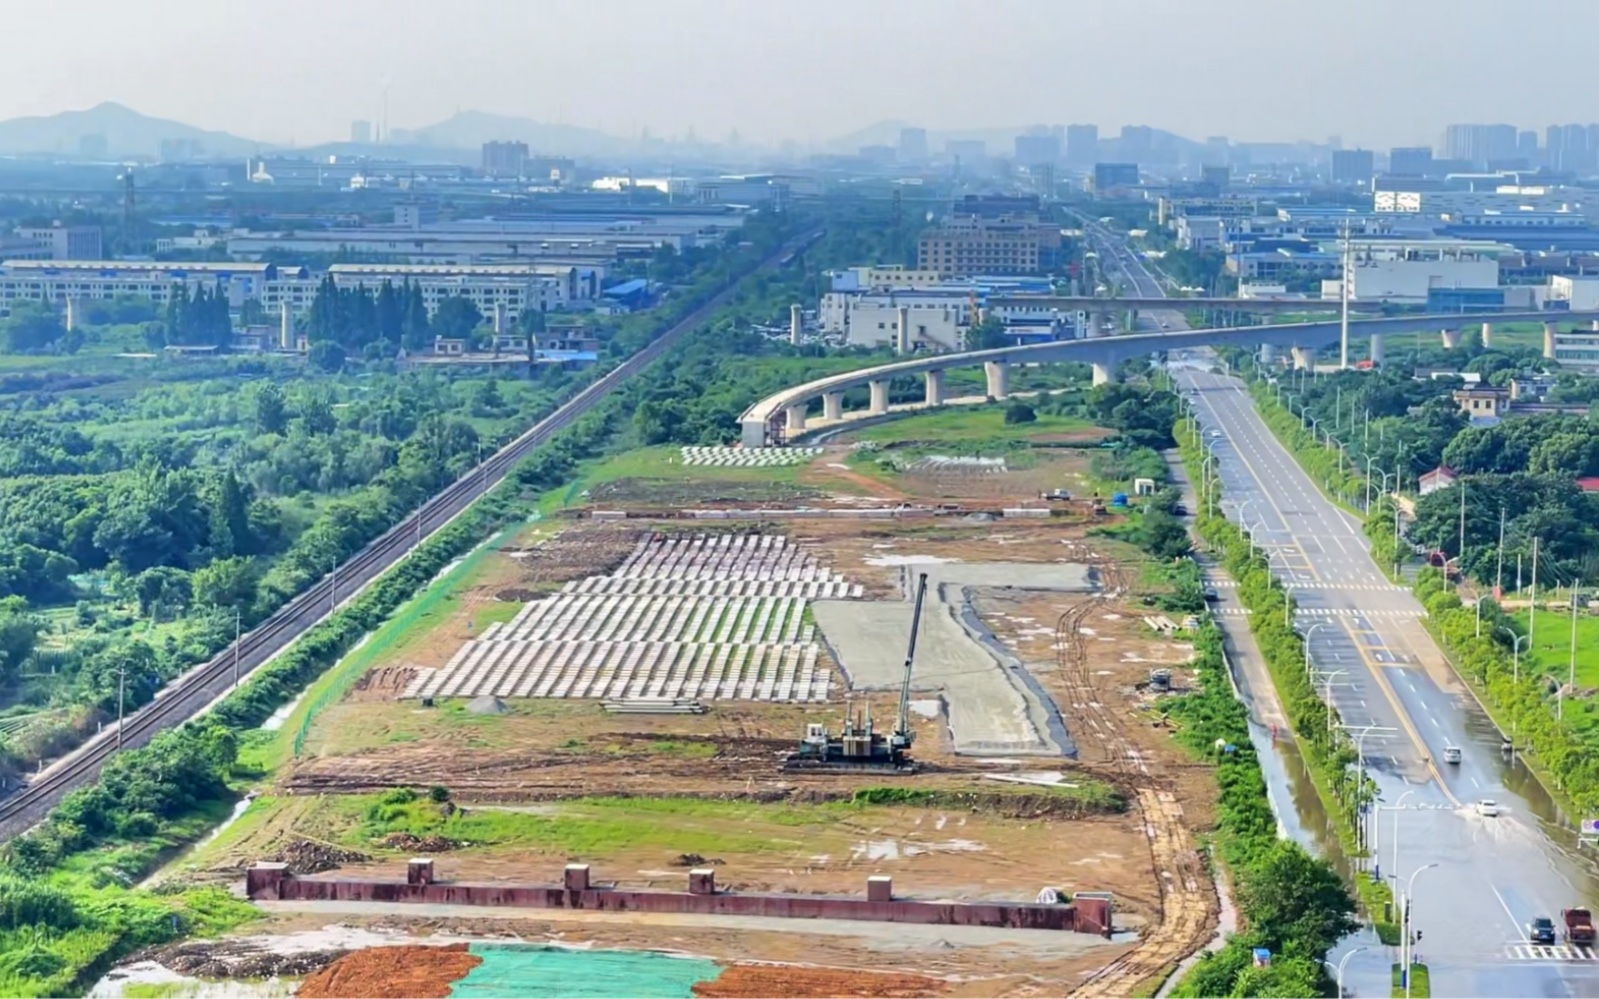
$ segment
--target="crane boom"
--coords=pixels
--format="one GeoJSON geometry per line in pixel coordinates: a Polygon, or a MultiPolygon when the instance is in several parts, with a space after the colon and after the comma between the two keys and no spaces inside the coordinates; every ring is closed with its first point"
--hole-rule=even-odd
{"type": "Polygon", "coordinates": [[[927,583],[928,574],[924,572],[919,575],[914,605],[899,701],[897,723],[893,738],[897,745],[908,747],[914,738],[909,721],[909,704],[912,672],[927,583]]]}

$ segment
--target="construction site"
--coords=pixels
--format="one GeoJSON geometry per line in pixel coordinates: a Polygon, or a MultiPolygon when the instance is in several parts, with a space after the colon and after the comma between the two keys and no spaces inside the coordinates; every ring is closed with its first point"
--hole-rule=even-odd
{"type": "Polygon", "coordinates": [[[273,772],[237,819],[162,875],[250,888],[268,918],[249,939],[215,946],[269,964],[281,948],[301,995],[1083,996],[1152,993],[1182,960],[1212,942],[1220,910],[1201,847],[1217,798],[1211,770],[1174,743],[1161,703],[1195,683],[1183,625],[1151,611],[1148,557],[1093,530],[1114,525],[1084,451],[1052,446],[995,464],[949,440],[895,454],[881,427],[869,447],[847,436],[781,456],[722,449],[626,455],[591,470],[573,491],[450,570],[352,658],[347,683],[301,704],[260,740],[273,772]],[[318,949],[274,945],[333,927],[347,943],[318,949]],[[544,984],[506,986],[518,967],[544,984]]]}

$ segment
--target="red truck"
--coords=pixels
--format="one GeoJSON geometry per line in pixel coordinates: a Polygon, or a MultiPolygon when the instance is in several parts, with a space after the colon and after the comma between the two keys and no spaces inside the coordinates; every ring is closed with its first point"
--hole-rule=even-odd
{"type": "Polygon", "coordinates": [[[1569,944],[1592,946],[1595,942],[1596,933],[1590,910],[1586,908],[1569,908],[1561,911],[1565,927],[1565,939],[1569,944]]]}

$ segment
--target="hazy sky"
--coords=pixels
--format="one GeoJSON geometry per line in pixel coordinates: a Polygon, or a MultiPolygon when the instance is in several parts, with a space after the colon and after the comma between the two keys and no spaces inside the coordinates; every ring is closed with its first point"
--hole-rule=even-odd
{"type": "Polygon", "coordinates": [[[54,112],[114,99],[144,112],[268,141],[316,142],[347,137],[350,119],[380,117],[384,82],[390,81],[389,120],[394,128],[428,125],[464,108],[598,127],[619,134],[724,136],[735,127],[748,139],[823,141],[888,118],[941,129],[1091,121],[1112,135],[1123,123],[1148,123],[1198,138],[1215,134],[1254,140],[1341,137],[1348,146],[1433,142],[1448,121],[1505,121],[1540,130],[1550,122],[1599,120],[1592,45],[1599,31],[1599,0],[768,0],[52,0],[1,6],[0,118],[54,112]]]}

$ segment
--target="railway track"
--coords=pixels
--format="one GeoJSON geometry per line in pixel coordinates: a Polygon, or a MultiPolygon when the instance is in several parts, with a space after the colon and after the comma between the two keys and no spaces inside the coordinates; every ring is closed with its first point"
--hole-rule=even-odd
{"type": "Polygon", "coordinates": [[[423,504],[418,509],[291,600],[211,660],[192,669],[161,690],[155,700],[126,717],[120,725],[107,728],[43,771],[0,804],[0,839],[11,839],[42,819],[67,793],[94,780],[108,760],[121,749],[142,746],[159,733],[193,718],[337,608],[340,599],[348,599],[501,482],[524,457],[585,414],[619,386],[650,365],[684,335],[705,322],[725,304],[746,277],[786,265],[824,233],[819,227],[789,241],[760,263],[750,274],[728,285],[633,356],[599,378],[538,423],[423,504]]]}

